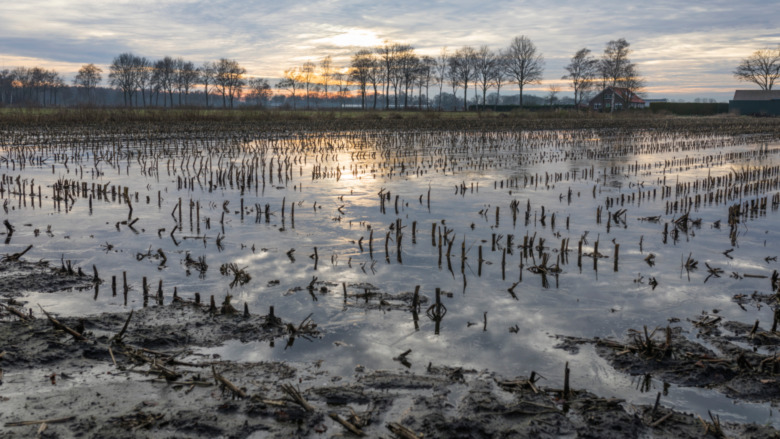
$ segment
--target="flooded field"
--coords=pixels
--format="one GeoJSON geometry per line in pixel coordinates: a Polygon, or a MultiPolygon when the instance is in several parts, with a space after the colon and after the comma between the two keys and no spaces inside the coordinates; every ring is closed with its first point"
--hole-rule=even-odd
{"type": "MultiPolygon", "coordinates": [[[[59,316],[79,316],[169,305],[175,296],[264,315],[271,312],[287,321],[316,324],[316,331],[277,343],[230,341],[195,352],[237,361],[275,360],[316,363],[336,374],[351,375],[356,367],[422,372],[431,364],[494,371],[505,376],[541,374],[545,386],[562,387],[567,362],[571,386],[641,404],[652,404],[660,392],[665,405],[706,417],[708,410],[723,420],[780,426],[773,404],[765,398],[733,399],[722,389],[672,382],[648,372],[633,375],[597,352],[595,338],[623,343],[638,334],[660,340],[672,333],[724,355],[723,349],[701,333],[713,320],[760,327],[750,333],[775,334],[778,317],[773,296],[777,291],[780,190],[780,143],[770,135],[708,134],[653,130],[428,131],[338,131],[323,133],[238,133],[134,128],[125,130],[88,128],[18,129],[2,133],[0,195],[6,224],[2,254],[25,252],[23,259],[50,261],[52,265],[102,280],[63,292],[27,291],[21,299],[36,314],[40,307],[59,316]]],[[[767,357],[776,368],[775,344],[752,344],[749,340],[736,343],[767,357]]]]}

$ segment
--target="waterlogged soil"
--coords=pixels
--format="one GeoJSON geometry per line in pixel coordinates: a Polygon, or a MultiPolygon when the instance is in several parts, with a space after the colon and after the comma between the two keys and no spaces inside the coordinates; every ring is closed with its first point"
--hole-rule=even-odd
{"type": "MultiPolygon", "coordinates": [[[[663,406],[631,405],[620,399],[604,398],[582,389],[555,389],[542,386],[538,375],[506,378],[490,371],[429,364],[424,373],[410,373],[401,366],[415,353],[399,353],[397,370],[373,370],[357,365],[352,376],[340,376],[321,363],[225,361],[215,355],[198,354],[198,349],[232,341],[293,344],[296,339],[320,337],[318,326],[307,317],[302,322],[285,321],[269,312],[263,316],[234,309],[228,297],[213,304],[175,298],[163,307],[152,302],[137,311],[59,318],[40,309],[32,310],[18,297],[30,288],[54,293],[63,287],[88,288],[98,280],[40,263],[6,260],[0,265],[3,281],[0,338],[4,343],[0,354],[2,423],[1,437],[287,437],[380,436],[441,438],[546,437],[737,437],[755,438],[778,437],[778,431],[764,425],[720,423],[716,417],[704,420],[663,406]]],[[[619,354],[613,345],[596,347],[618,368],[631,373],[667,373],[670,379],[687,370],[697,373],[681,380],[691,385],[713,385],[715,376],[729,379],[727,388],[744,389],[739,378],[769,379],[760,370],[749,374],[730,364],[704,360],[716,356],[702,346],[689,342],[677,331],[671,331],[672,358],[649,358],[640,352],[619,354]]],[[[740,343],[768,342],[759,328],[748,339],[742,326],[719,322],[702,336],[724,348],[740,343]]],[[[762,361],[759,353],[741,353],[754,368],[762,361]]],[[[413,299],[404,296],[383,298],[390,307],[413,299]]],[[[756,397],[752,392],[733,396],[748,399],[756,397]]],[[[571,347],[584,340],[566,339],[571,347]]]]}
{"type": "Polygon", "coordinates": [[[651,378],[684,387],[695,387],[713,389],[739,401],[768,402],[775,406],[780,399],[780,359],[777,355],[777,350],[780,345],[780,333],[763,328],[758,321],[753,325],[732,321],[726,321],[716,314],[705,313],[690,320],[696,330],[696,334],[687,334],[679,327],[644,328],[640,331],[631,331],[626,338],[618,341],[607,339],[586,339],[574,337],[559,337],[561,341],[556,347],[577,354],[580,345],[587,344],[594,345],[597,354],[608,361],[614,369],[636,376],[643,375],[649,382],[651,378]]]}

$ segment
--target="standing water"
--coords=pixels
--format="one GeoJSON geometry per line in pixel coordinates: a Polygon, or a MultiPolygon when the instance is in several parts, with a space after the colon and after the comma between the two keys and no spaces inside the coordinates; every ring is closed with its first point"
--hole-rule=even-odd
{"type": "Polygon", "coordinates": [[[160,305],[145,298],[143,281],[153,297],[162,289],[162,304],[171,303],[174,287],[181,298],[214,296],[220,304],[229,294],[233,305],[263,314],[273,305],[276,315],[295,322],[310,316],[321,331],[321,338],[300,339],[291,346],[233,342],[205,350],[231,360],[323,361],[330,369],[347,376],[358,365],[376,369],[405,367],[393,358],[411,348],[409,369],[421,372],[429,363],[495,371],[506,376],[541,374],[553,385],[561,384],[563,364],[569,362],[574,385],[639,403],[651,403],[662,389],[665,403],[702,414],[711,409],[723,419],[778,424],[767,404],[734,404],[716,391],[678,387],[647,376],[645,383],[613,368],[589,343],[574,349],[560,349],[562,337],[625,339],[631,331],[671,326],[695,341],[703,314],[752,325],[758,318],[766,328],[773,318],[772,308],[736,305],[735,296],[772,293],[771,277],[777,263],[780,145],[758,138],[644,131],[608,132],[593,130],[509,132],[339,132],[292,135],[169,134],[164,131],[123,133],[86,130],[6,133],[0,191],[7,221],[15,230],[4,237],[7,255],[34,246],[24,257],[77,267],[91,276],[94,268],[105,282],[94,288],[56,293],[29,292],[27,300],[59,315],[85,315],[160,305]],[[118,278],[119,294],[112,294],[111,278],[118,278]],[[130,288],[125,298],[122,285],[125,276],[130,288]]]}

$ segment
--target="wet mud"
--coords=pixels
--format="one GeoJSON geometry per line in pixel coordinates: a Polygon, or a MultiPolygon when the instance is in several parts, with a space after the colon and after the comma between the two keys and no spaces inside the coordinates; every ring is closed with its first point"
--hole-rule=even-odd
{"type": "MultiPolygon", "coordinates": [[[[228,298],[200,303],[176,297],[168,305],[158,306],[153,302],[137,311],[61,318],[42,309],[31,310],[20,297],[31,288],[56,294],[57,288],[87,287],[96,280],[35,263],[16,261],[2,263],[2,312],[0,316],[1,376],[2,438],[23,437],[340,437],[356,436],[413,438],[574,437],[775,437],[779,433],[766,425],[720,423],[717,417],[704,419],[657,406],[635,406],[618,399],[604,398],[576,388],[555,389],[540,386],[539,376],[504,378],[492,372],[429,364],[422,374],[399,370],[371,370],[356,365],[353,376],[339,376],[321,365],[274,362],[231,362],[196,352],[199,347],[217,346],[229,340],[293,343],[298,338],[319,338],[318,326],[307,317],[300,321],[286,321],[272,314],[259,315],[234,309],[228,298]]],[[[728,363],[709,360],[719,358],[705,347],[687,341],[678,330],[670,330],[672,346],[668,351],[660,341],[654,341],[655,353],[639,351],[642,343],[627,341],[620,350],[618,343],[568,338],[561,341],[572,346],[589,342],[617,368],[630,373],[654,373],[694,385],[707,385],[746,390],[735,397],[750,399],[775,397],[758,384],[776,372],[767,368],[766,355],[755,352],[741,352],[745,360],[728,363]],[[739,369],[746,361],[753,367],[750,372],[739,369]],[[718,385],[714,375],[729,380],[718,385]],[[686,379],[683,370],[695,373],[686,379]]],[[[721,349],[756,340],[766,343],[765,331],[728,323],[718,323],[716,330],[724,332],[721,349]]],[[[367,301],[381,307],[411,301],[412,297],[366,297],[367,301]]]]}
{"type": "Polygon", "coordinates": [[[609,339],[589,339],[559,336],[560,342],[556,347],[576,354],[583,344],[593,345],[597,354],[608,361],[614,369],[636,376],[644,376],[680,386],[713,389],[739,401],[777,403],[780,399],[780,358],[777,354],[777,349],[780,344],[780,334],[774,329],[763,328],[757,321],[753,326],[733,321],[725,321],[717,314],[703,314],[689,320],[695,329],[694,333],[685,333],[681,327],[644,328],[640,330],[630,331],[626,338],[618,341],[609,339]]]}

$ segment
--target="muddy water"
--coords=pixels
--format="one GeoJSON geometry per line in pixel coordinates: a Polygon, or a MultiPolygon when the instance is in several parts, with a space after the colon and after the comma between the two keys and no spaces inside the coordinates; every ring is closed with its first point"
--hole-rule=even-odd
{"type": "Polygon", "coordinates": [[[463,134],[379,133],[348,133],[241,141],[234,139],[127,139],[99,144],[66,137],[55,148],[37,138],[24,148],[25,168],[20,169],[20,147],[3,150],[5,217],[17,230],[5,239],[4,253],[17,252],[32,244],[28,260],[69,261],[91,276],[93,264],[104,282],[99,288],[53,294],[30,292],[27,300],[62,315],[79,315],[143,307],[143,277],[147,282],[151,307],[162,279],[163,303],[170,302],[175,287],[179,296],[222,299],[229,294],[237,308],[247,303],[251,313],[265,314],[271,305],[284,320],[300,321],[310,314],[324,334],[320,340],[297,340],[293,346],[232,343],[208,351],[227,359],[319,361],[346,375],[360,364],[374,369],[405,368],[392,358],[411,348],[411,370],[421,371],[430,363],[494,370],[507,376],[541,373],[553,385],[561,383],[565,361],[570,363],[573,386],[649,404],[661,390],[666,403],[702,414],[711,409],[725,420],[743,420],[780,425],[767,404],[738,404],[707,390],[684,389],[651,380],[649,387],[615,371],[584,345],[577,354],[554,348],[557,335],[622,338],[628,330],[667,325],[669,321],[696,336],[688,319],[716,309],[727,320],[772,322],[770,307],[741,309],[731,301],[734,294],[771,291],[768,277],[779,265],[776,203],[780,145],[757,139],[692,137],[681,134],[568,132],[463,134]],[[393,296],[416,290],[427,299],[416,316],[393,296]],[[231,262],[251,276],[250,282],[230,288],[233,275],[221,276],[220,267],[231,262]],[[729,206],[759,202],[730,229],[729,206]],[[67,181],[88,187],[66,196],[57,186],[67,181]],[[710,276],[706,264],[722,270],[720,277],[710,276]],[[205,271],[186,263],[190,261],[206,261],[205,271]],[[131,286],[125,304],[123,273],[131,286]],[[433,308],[438,287],[443,308],[433,308]],[[116,277],[117,295],[112,294],[112,277],[116,277]],[[689,221],[674,223],[688,211],[689,221]]]}

